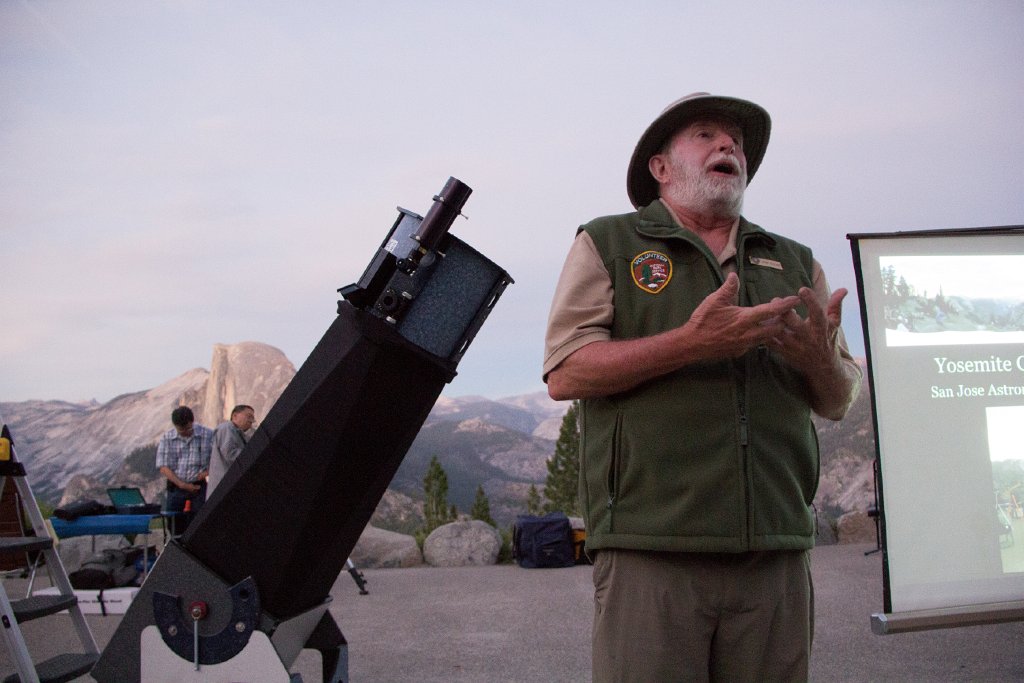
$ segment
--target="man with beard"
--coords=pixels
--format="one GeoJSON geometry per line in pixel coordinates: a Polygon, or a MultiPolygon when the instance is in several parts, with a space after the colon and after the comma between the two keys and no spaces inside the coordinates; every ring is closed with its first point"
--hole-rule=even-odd
{"type": "Polygon", "coordinates": [[[815,521],[811,505],[817,486],[819,459],[811,413],[841,420],[860,387],[860,370],[848,352],[840,327],[843,288],[833,294],[809,248],[763,229],[740,216],[744,191],[762,161],[770,133],[770,119],[764,108],[744,100],[695,92],[670,105],[640,137],[627,171],[627,191],[636,212],[599,218],[581,227],[562,271],[549,317],[543,373],[552,399],[580,399],[581,448],[580,491],[594,573],[593,679],[597,681],[806,680],[814,616],[808,550],[814,545],[815,521]]]}

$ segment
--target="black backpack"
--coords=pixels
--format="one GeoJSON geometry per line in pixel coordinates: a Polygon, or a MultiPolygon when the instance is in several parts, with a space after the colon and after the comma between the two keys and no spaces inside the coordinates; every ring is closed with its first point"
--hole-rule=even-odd
{"type": "Polygon", "coordinates": [[[135,560],[143,555],[142,548],[123,549],[119,548],[107,548],[87,559],[78,570],[70,573],[68,577],[73,589],[106,589],[133,585],[139,573],[135,565],[135,560]]]}
{"type": "Polygon", "coordinates": [[[569,567],[575,564],[572,530],[568,517],[563,512],[553,512],[543,516],[518,515],[513,529],[513,557],[522,568],[542,568],[569,567]]]}

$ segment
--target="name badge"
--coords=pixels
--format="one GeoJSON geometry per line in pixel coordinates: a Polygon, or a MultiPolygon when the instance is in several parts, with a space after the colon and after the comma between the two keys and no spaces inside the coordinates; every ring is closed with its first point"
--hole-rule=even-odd
{"type": "Polygon", "coordinates": [[[754,265],[772,268],[780,271],[784,270],[781,262],[775,260],[764,258],[751,256],[748,261],[754,265]]]}

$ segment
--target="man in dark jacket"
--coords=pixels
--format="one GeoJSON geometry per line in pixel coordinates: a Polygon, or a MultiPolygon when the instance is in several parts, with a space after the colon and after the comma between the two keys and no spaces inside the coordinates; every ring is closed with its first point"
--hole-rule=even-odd
{"type": "Polygon", "coordinates": [[[581,227],[563,269],[552,306],[546,342],[544,376],[553,399],[581,399],[581,501],[587,526],[587,548],[594,556],[595,606],[592,673],[595,681],[806,680],[814,610],[807,552],[814,544],[814,519],[810,507],[817,487],[819,459],[811,413],[841,420],[859,390],[860,370],[848,352],[840,327],[843,289],[831,294],[823,272],[808,247],[764,230],[740,217],[744,190],[764,158],[771,122],[765,109],[744,100],[696,93],[671,104],[642,134],[629,165],[626,188],[636,212],[599,218],[581,227]]]}

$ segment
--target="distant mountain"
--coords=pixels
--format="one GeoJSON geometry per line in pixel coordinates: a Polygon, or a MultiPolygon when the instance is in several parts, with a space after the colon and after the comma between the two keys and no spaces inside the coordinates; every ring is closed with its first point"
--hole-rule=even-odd
{"type": "MultiPolygon", "coordinates": [[[[500,425],[515,431],[548,438],[547,426],[553,418],[560,422],[567,408],[567,403],[552,401],[544,391],[525,395],[505,398],[494,401],[479,396],[469,396],[456,398],[440,397],[430,414],[427,423],[434,421],[463,421],[476,418],[484,422],[500,425]]],[[[556,427],[554,434],[555,439],[558,433],[556,427]]]]}
{"type": "Polygon", "coordinates": [[[199,368],[191,370],[153,389],[121,395],[106,403],[69,403],[57,401],[31,401],[0,404],[0,415],[13,431],[18,456],[30,473],[33,489],[37,496],[56,503],[71,479],[83,476],[96,481],[114,483],[125,459],[132,451],[155,443],[170,426],[170,412],[181,404],[191,407],[199,423],[212,427],[227,418],[236,401],[252,404],[259,416],[265,415],[295,373],[295,368],[279,349],[255,341],[229,345],[214,345],[210,371],[199,368]]]}
{"type": "MultiPolygon", "coordinates": [[[[436,456],[444,469],[449,482],[449,502],[465,513],[471,509],[478,486],[482,486],[490,504],[492,517],[499,523],[511,523],[517,513],[525,512],[526,495],[531,483],[541,489],[547,475],[546,461],[554,452],[555,441],[534,436],[479,417],[453,421],[433,414],[421,430],[392,481],[391,488],[415,498],[422,498],[423,482],[431,457],[436,456]]],[[[487,404],[496,403],[485,399],[474,404],[472,412],[503,412],[502,403],[490,408],[487,404]]]]}
{"type": "Polygon", "coordinates": [[[19,459],[26,465],[36,495],[55,502],[72,477],[85,476],[98,480],[109,480],[127,455],[136,448],[152,443],[170,427],[169,414],[177,405],[201,406],[209,372],[196,368],[153,389],[119,396],[104,404],[74,404],[55,401],[34,401],[0,404],[0,414],[12,430],[19,459]]]}
{"type": "MultiPolygon", "coordinates": [[[[294,365],[276,348],[255,342],[214,346],[210,371],[195,368],[151,390],[122,395],[104,404],[51,401],[0,403],[0,415],[13,430],[19,458],[27,465],[35,493],[54,504],[89,497],[105,500],[105,488],[114,485],[133,485],[142,487],[149,500],[158,500],[164,488],[153,462],[156,440],[170,427],[169,414],[175,406],[188,404],[209,427],[227,418],[231,407],[239,402],[252,404],[262,420],[295,373],[294,365]]],[[[547,473],[546,462],[551,455],[568,403],[554,401],[543,391],[493,400],[477,396],[439,397],[372,519],[375,525],[411,533],[422,521],[423,479],[430,459],[436,454],[449,480],[449,501],[462,512],[470,511],[478,486],[483,486],[495,521],[506,527],[523,511],[531,484],[542,490],[547,473]]],[[[875,453],[869,401],[865,388],[846,420],[839,423],[817,421],[822,449],[822,476],[816,505],[833,519],[850,510],[865,510],[873,499],[871,464],[875,453]]]]}

